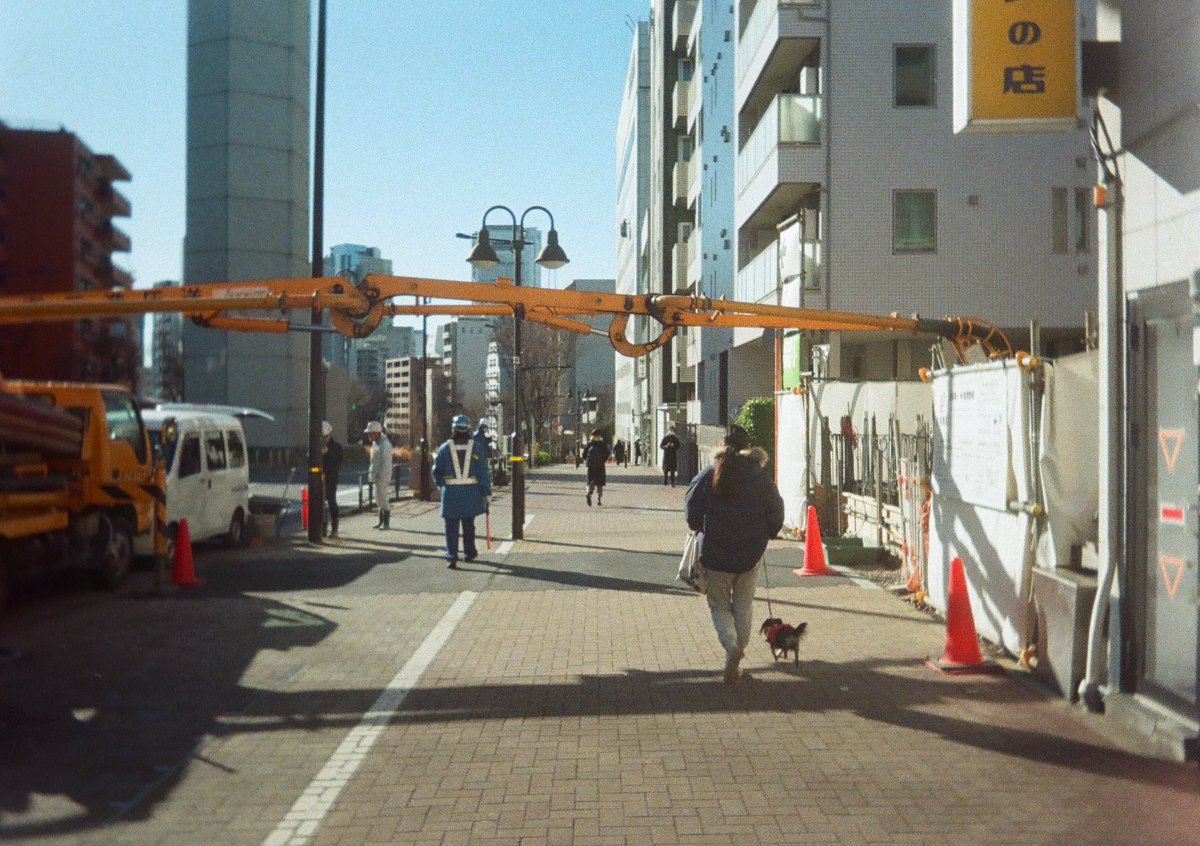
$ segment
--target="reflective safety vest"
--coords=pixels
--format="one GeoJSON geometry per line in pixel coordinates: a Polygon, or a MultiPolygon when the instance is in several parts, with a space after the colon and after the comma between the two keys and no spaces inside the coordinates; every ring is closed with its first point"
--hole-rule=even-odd
{"type": "Polygon", "coordinates": [[[469,475],[474,446],[474,440],[468,440],[466,444],[458,445],[451,439],[446,442],[449,451],[454,474],[454,478],[445,478],[445,485],[470,485],[477,484],[475,477],[469,475]],[[460,461],[460,448],[465,452],[464,456],[460,461]]]}

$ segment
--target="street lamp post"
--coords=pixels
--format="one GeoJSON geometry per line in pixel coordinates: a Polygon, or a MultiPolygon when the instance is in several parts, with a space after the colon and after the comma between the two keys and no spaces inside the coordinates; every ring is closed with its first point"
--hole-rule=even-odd
{"type": "MultiPolygon", "coordinates": [[[[311,311],[311,327],[309,357],[309,403],[308,448],[309,470],[307,487],[311,514],[322,515],[325,503],[323,470],[321,425],[325,405],[323,376],[324,372],[321,331],[322,311],[314,305],[311,311]]],[[[323,256],[324,117],[325,105],[326,1],[320,0],[318,8],[318,25],[314,127],[312,235],[312,277],[318,278],[324,275],[323,256]]],[[[310,517],[307,534],[310,543],[322,544],[324,520],[322,516],[310,517]]]]}
{"type": "MultiPolygon", "coordinates": [[[[420,498],[423,502],[429,500],[431,494],[429,472],[429,433],[428,429],[430,413],[429,379],[427,369],[427,352],[428,348],[427,335],[428,314],[422,313],[422,346],[421,350],[422,374],[422,437],[420,447],[420,457],[421,463],[419,472],[420,498]]],[[[424,304],[429,304],[429,298],[424,298],[424,304]]]]}
{"type": "MultiPolygon", "coordinates": [[[[550,228],[545,246],[535,262],[546,269],[557,269],[570,262],[559,244],[552,214],[543,206],[532,206],[524,211],[519,219],[508,206],[494,205],[485,211],[476,243],[467,260],[473,266],[480,269],[492,268],[499,264],[499,259],[491,244],[486,222],[491,211],[501,210],[506,211],[512,220],[512,246],[514,254],[514,286],[521,286],[522,252],[524,245],[524,221],[527,214],[535,209],[544,212],[550,219],[550,228]]],[[[514,425],[512,455],[510,459],[512,466],[512,539],[522,539],[525,514],[524,468],[524,445],[521,433],[522,416],[520,382],[521,366],[521,328],[523,308],[514,306],[513,374],[513,415],[514,425]]]]}

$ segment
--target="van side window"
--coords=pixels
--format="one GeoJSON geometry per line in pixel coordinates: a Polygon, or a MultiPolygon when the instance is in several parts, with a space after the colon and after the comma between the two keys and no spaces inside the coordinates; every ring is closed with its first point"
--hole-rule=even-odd
{"type": "Polygon", "coordinates": [[[229,457],[229,466],[233,468],[238,468],[244,466],[246,462],[245,446],[239,433],[234,430],[227,430],[226,435],[229,457]]]}
{"type": "Polygon", "coordinates": [[[226,453],[222,434],[219,430],[215,431],[205,431],[205,452],[209,471],[226,469],[227,464],[226,453]]]}
{"type": "Polygon", "coordinates": [[[185,434],[178,452],[178,478],[184,478],[201,473],[200,440],[196,433],[185,434]]]}

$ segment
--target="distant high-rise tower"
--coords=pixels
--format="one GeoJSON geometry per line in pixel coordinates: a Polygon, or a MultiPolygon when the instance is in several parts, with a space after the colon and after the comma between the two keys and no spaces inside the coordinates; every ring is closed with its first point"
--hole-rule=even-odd
{"type": "MultiPolygon", "coordinates": [[[[130,204],[113,183],[130,180],[130,175],[114,156],[93,154],[72,132],[10,129],[0,122],[0,294],[45,294],[132,287],[131,275],[113,262],[113,254],[130,250],[130,238],[114,224],[114,218],[130,216],[130,204]]],[[[0,373],[9,377],[135,383],[140,357],[133,319],[123,317],[8,326],[0,334],[0,373]]]]}
{"type": "MultiPolygon", "coordinates": [[[[183,316],[177,312],[162,312],[151,315],[151,335],[148,341],[151,354],[151,365],[145,390],[150,398],[166,401],[177,401],[183,399],[183,367],[182,338],[183,316]]],[[[179,282],[167,280],[154,283],[155,288],[175,286],[179,282]]]]}
{"type": "MultiPolygon", "coordinates": [[[[367,276],[373,274],[392,275],[392,261],[381,257],[380,248],[345,243],[333,246],[323,260],[323,271],[326,276],[343,275],[356,284],[367,276]]],[[[361,348],[362,339],[352,339],[339,335],[327,335],[323,348],[326,360],[347,369],[353,375],[351,363],[354,358],[355,348],[361,348]]],[[[382,380],[382,360],[378,379],[382,380]]]]}
{"type": "MultiPolygon", "coordinates": [[[[233,0],[190,0],[188,30],[187,162],[187,214],[183,281],[188,284],[309,276],[311,269],[309,254],[309,68],[310,2],[290,0],[251,4],[233,0]]],[[[247,433],[251,448],[304,448],[308,439],[308,333],[295,332],[280,336],[218,331],[184,323],[185,390],[188,401],[249,405],[269,411],[275,421],[247,420],[247,433]]],[[[307,312],[294,320],[307,324],[307,312]]]]}

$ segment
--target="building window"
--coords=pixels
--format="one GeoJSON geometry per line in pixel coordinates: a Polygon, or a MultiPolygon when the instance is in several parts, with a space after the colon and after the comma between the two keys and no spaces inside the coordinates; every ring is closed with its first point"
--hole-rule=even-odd
{"type": "Polygon", "coordinates": [[[935,45],[895,45],[894,83],[894,103],[896,107],[935,107],[935,45]]]}
{"type": "Polygon", "coordinates": [[[894,194],[893,239],[893,252],[898,253],[928,253],[936,251],[936,191],[918,191],[896,190],[894,194]]]}

